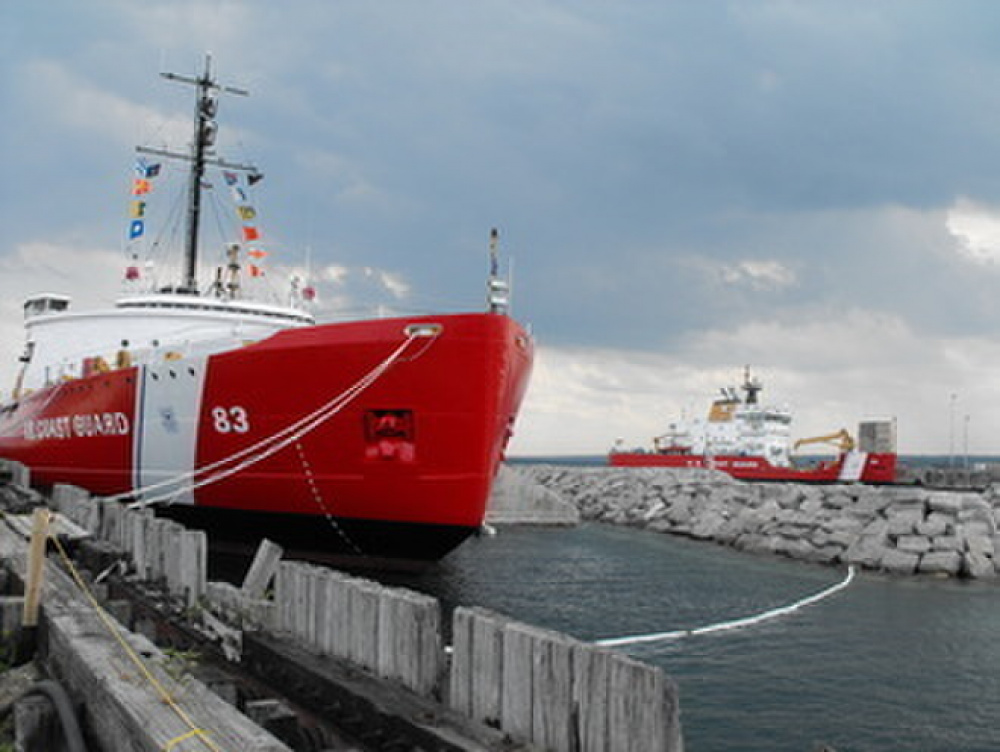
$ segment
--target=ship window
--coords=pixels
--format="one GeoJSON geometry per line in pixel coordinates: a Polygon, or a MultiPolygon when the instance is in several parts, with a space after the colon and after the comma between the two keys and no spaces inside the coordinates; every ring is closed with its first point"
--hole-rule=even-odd
{"type": "Polygon", "coordinates": [[[31,317],[43,314],[64,312],[68,309],[70,302],[70,297],[59,295],[40,295],[27,300],[24,305],[25,317],[31,317]]]}

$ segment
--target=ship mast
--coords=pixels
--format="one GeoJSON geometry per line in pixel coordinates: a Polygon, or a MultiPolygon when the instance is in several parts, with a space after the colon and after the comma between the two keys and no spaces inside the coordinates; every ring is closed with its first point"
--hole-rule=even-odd
{"type": "Polygon", "coordinates": [[[194,135],[190,155],[145,147],[137,147],[138,152],[188,161],[190,166],[183,277],[177,293],[198,294],[197,265],[202,183],[207,165],[248,172],[253,176],[259,174],[255,166],[230,162],[213,156],[213,148],[218,128],[215,118],[218,110],[218,94],[222,92],[244,96],[249,94],[245,89],[220,85],[213,77],[211,69],[211,55],[206,55],[205,70],[201,76],[195,77],[169,73],[160,73],[163,78],[196,86],[196,95],[194,115],[194,135]]]}

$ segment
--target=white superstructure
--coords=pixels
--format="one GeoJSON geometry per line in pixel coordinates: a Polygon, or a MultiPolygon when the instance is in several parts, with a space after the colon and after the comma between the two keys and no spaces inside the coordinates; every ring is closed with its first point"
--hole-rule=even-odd
{"type": "Polygon", "coordinates": [[[241,299],[232,300],[190,295],[164,294],[135,295],[119,299],[114,308],[83,312],[70,311],[70,298],[62,295],[44,294],[31,297],[25,304],[26,343],[16,391],[34,390],[56,382],[86,376],[88,370],[131,364],[150,364],[183,357],[204,356],[261,340],[284,329],[315,324],[312,315],[298,308],[272,305],[241,299]]]}
{"type": "Polygon", "coordinates": [[[653,440],[658,452],[712,456],[722,455],[763,457],[774,466],[786,467],[791,465],[791,429],[792,415],[789,407],[761,404],[758,398],[763,386],[747,372],[741,388],[727,387],[722,389],[722,397],[713,402],[707,417],[672,422],[665,433],[653,440]]]}

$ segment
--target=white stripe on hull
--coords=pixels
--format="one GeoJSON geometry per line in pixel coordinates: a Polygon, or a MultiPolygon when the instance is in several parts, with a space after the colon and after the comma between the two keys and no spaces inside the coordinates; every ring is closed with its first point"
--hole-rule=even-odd
{"type": "Polygon", "coordinates": [[[151,490],[148,495],[158,497],[177,492],[171,503],[194,504],[194,498],[190,488],[190,474],[195,468],[198,426],[207,358],[192,357],[172,362],[140,367],[136,395],[135,465],[133,469],[134,487],[138,490],[174,479],[178,480],[151,490]]]}

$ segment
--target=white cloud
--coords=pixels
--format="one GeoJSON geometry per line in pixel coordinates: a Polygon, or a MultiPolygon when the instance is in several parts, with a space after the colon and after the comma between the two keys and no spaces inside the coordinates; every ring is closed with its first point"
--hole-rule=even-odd
{"type": "Polygon", "coordinates": [[[290,278],[294,276],[312,286],[316,294],[314,312],[318,319],[335,318],[360,315],[386,315],[392,306],[407,301],[412,288],[401,274],[376,267],[355,267],[336,264],[329,264],[311,272],[299,267],[284,269],[278,276],[290,278]]]}
{"type": "Polygon", "coordinates": [[[750,320],[732,327],[693,332],[686,336],[686,355],[703,364],[721,364],[736,357],[741,362],[798,369],[813,372],[831,371],[861,365],[869,368],[921,362],[926,357],[925,336],[912,330],[902,318],[888,313],[859,309],[843,310],[826,308],[800,314],[801,318],[750,320]]]}
{"type": "Polygon", "coordinates": [[[328,281],[334,284],[343,284],[349,274],[349,270],[346,266],[330,264],[322,268],[317,276],[320,279],[328,281]]]}
{"type": "Polygon", "coordinates": [[[375,275],[382,287],[395,298],[398,300],[404,299],[410,292],[410,287],[401,275],[382,270],[377,270],[375,275]]]}
{"type": "Polygon", "coordinates": [[[793,286],[797,281],[794,271],[778,261],[774,260],[745,260],[732,264],[720,264],[716,269],[719,278],[727,285],[748,287],[758,291],[771,291],[793,286]]]}
{"type": "Polygon", "coordinates": [[[138,128],[148,127],[156,122],[156,141],[175,147],[190,140],[190,122],[177,118],[166,118],[150,108],[141,106],[93,85],[84,78],[66,67],[51,61],[44,60],[27,63],[22,75],[32,82],[33,93],[38,98],[36,105],[50,117],[69,127],[79,137],[82,132],[114,137],[116,142],[133,145],[137,140],[138,128]],[[51,102],[59,102],[59,107],[51,107],[51,102]]]}
{"type": "Polygon", "coordinates": [[[701,332],[670,354],[656,355],[630,350],[539,347],[538,363],[509,452],[513,456],[604,453],[620,438],[626,446],[646,446],[673,418],[704,414],[720,387],[738,385],[746,363],[765,384],[765,400],[791,405],[795,415],[792,434],[797,438],[825,434],[843,427],[855,433],[859,420],[875,417],[897,419],[901,453],[930,453],[964,449],[964,421],[968,414],[970,453],[987,453],[1000,442],[1000,405],[995,398],[995,385],[1000,382],[1000,342],[985,338],[942,338],[913,331],[902,320],[883,314],[853,310],[842,317],[790,323],[772,322],[752,323],[727,331],[701,332]]]}
{"type": "Polygon", "coordinates": [[[990,266],[1000,263],[1000,208],[993,207],[964,198],[959,198],[948,211],[946,222],[947,229],[958,242],[958,251],[972,262],[990,266]]]}

